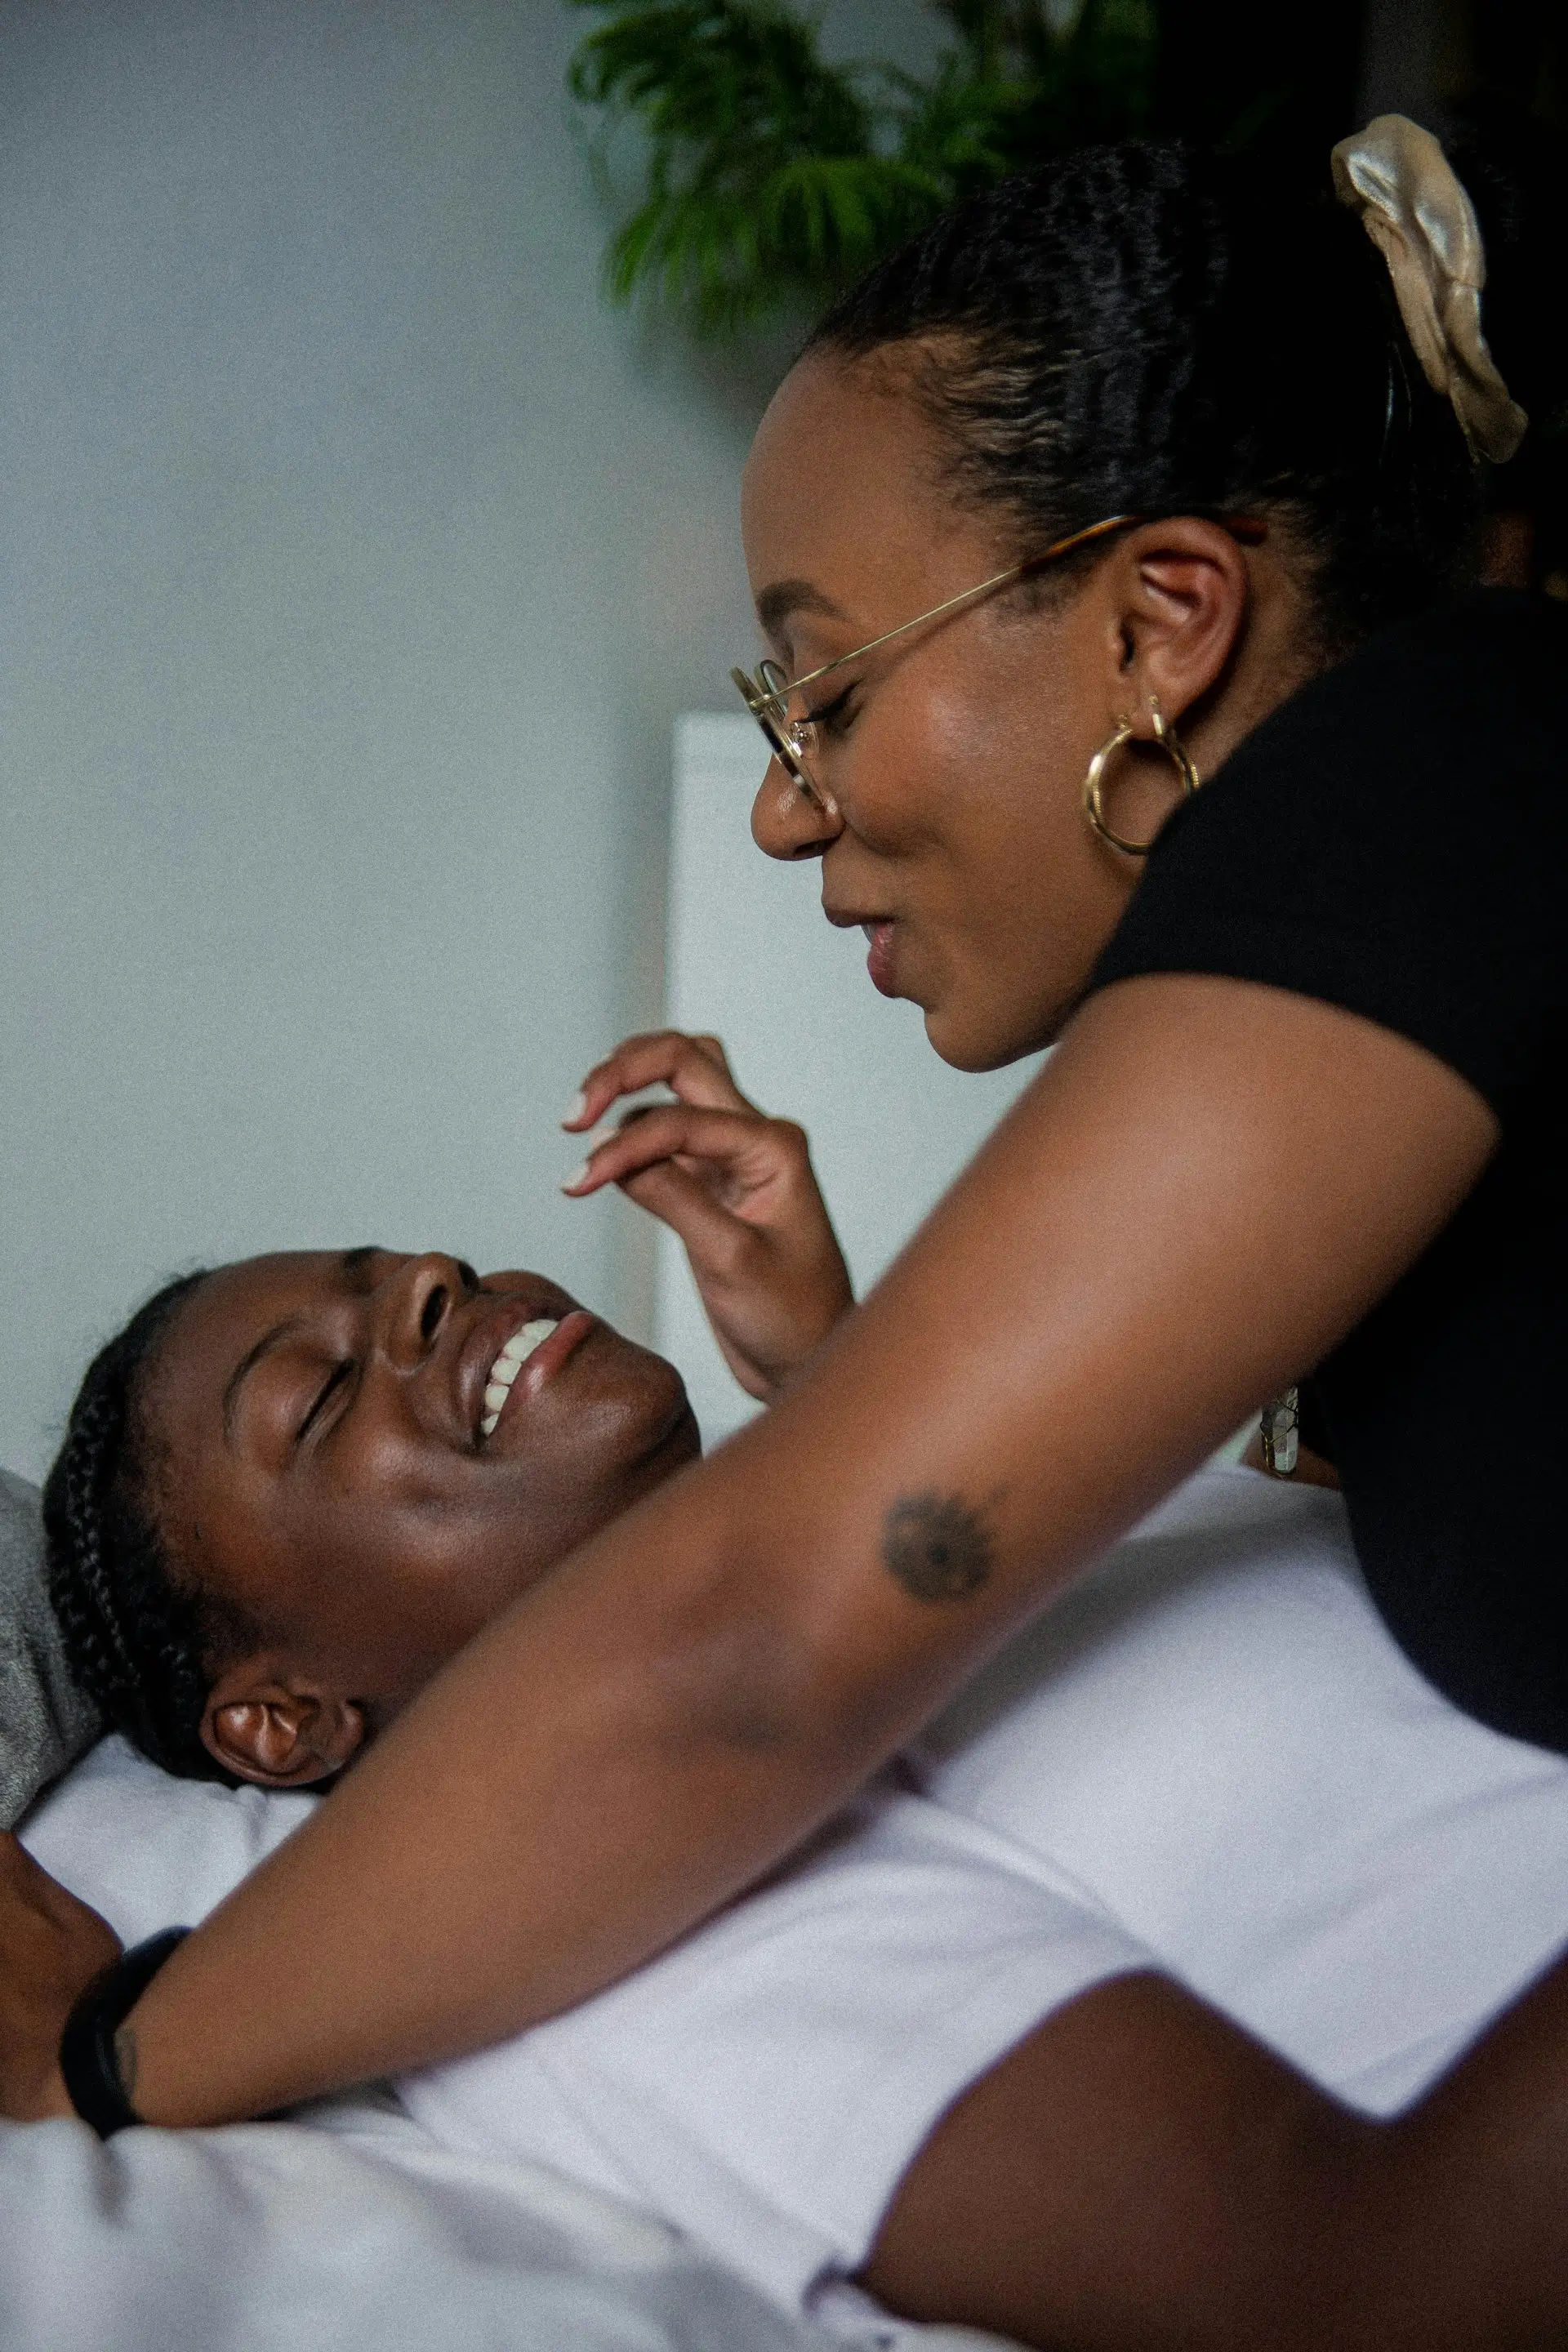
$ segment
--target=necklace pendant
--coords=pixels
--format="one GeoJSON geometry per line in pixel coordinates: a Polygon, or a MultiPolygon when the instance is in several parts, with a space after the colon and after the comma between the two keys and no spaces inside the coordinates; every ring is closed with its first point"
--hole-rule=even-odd
{"type": "Polygon", "coordinates": [[[1300,1421],[1298,1387],[1292,1386],[1280,1392],[1264,1408],[1260,1423],[1264,1467],[1269,1475],[1283,1477],[1294,1475],[1298,1460],[1300,1421]]]}

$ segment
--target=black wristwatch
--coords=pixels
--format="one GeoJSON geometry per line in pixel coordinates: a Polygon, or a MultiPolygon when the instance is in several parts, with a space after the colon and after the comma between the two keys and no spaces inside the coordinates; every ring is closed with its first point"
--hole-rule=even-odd
{"type": "Polygon", "coordinates": [[[131,2103],[121,2076],[115,2048],[116,2032],[155,1974],[190,1930],[182,1927],[168,1929],[127,1951],[92,1979],[72,2008],[62,2033],[58,2060],[66,2088],[78,2115],[105,2140],[120,2130],[142,2122],[131,2103]]]}

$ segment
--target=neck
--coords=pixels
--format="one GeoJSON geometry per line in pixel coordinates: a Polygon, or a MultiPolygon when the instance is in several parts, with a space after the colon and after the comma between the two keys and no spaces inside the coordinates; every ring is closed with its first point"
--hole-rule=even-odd
{"type": "Polygon", "coordinates": [[[1248,551],[1249,592],[1247,620],[1226,668],[1208,696],[1187,715],[1182,730],[1188,749],[1203,778],[1211,777],[1258,725],[1315,676],[1331,667],[1335,657],[1299,583],[1305,565],[1292,554],[1283,534],[1276,528],[1260,546],[1248,551]]]}

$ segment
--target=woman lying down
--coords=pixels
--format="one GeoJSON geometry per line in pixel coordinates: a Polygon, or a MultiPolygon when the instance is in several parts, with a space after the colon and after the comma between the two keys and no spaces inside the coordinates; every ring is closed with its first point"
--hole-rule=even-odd
{"type": "MultiPolygon", "coordinates": [[[[614,1989],[510,2042],[398,2084],[417,2122],[463,2151],[533,2159],[656,2210],[780,2299],[856,2333],[884,2310],[989,2327],[1042,2347],[1399,2345],[1561,2341],[1567,2320],[1563,1989],[1556,1972],[1520,1997],[1568,1938],[1568,1765],[1454,1713],[1406,1665],[1361,1592],[1334,1497],[1234,1471],[1205,1474],[1118,1550],[1088,1586],[1005,1650],[916,1748],[751,1895],[614,1989]]],[[[367,1248],[255,1258],[170,1286],[89,1371],[48,1494],[59,1605],[79,1670],[128,1738],[164,1770],[298,1792],[342,1770],[453,1653],[586,1536],[693,1458],[699,1439],[678,1374],[538,1276],[367,1248]]],[[[38,1862],[70,1871],[70,1783],[26,1833],[38,1862]]],[[[77,1885],[134,1920],[135,1854],[116,1853],[77,1885]]],[[[759,1123],[747,1147],[760,1162],[792,1155],[796,1199],[827,1229],[791,1132],[759,1123]]],[[[658,1125],[615,1160],[656,1159],[658,1125]]]]}

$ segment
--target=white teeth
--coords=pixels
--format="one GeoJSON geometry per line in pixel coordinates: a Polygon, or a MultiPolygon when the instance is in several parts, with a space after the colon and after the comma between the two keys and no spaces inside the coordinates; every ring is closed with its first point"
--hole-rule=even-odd
{"type": "Polygon", "coordinates": [[[493,1431],[515,1378],[528,1358],[558,1327],[558,1318],[543,1318],[531,1320],[510,1336],[491,1367],[483,1398],[484,1411],[479,1425],[481,1435],[488,1437],[493,1431]]]}
{"type": "MultiPolygon", "coordinates": [[[[500,1353],[520,1365],[557,1327],[557,1318],[543,1318],[531,1320],[509,1339],[500,1353]]],[[[492,1377],[499,1376],[500,1369],[499,1364],[492,1371],[492,1377]]]]}

